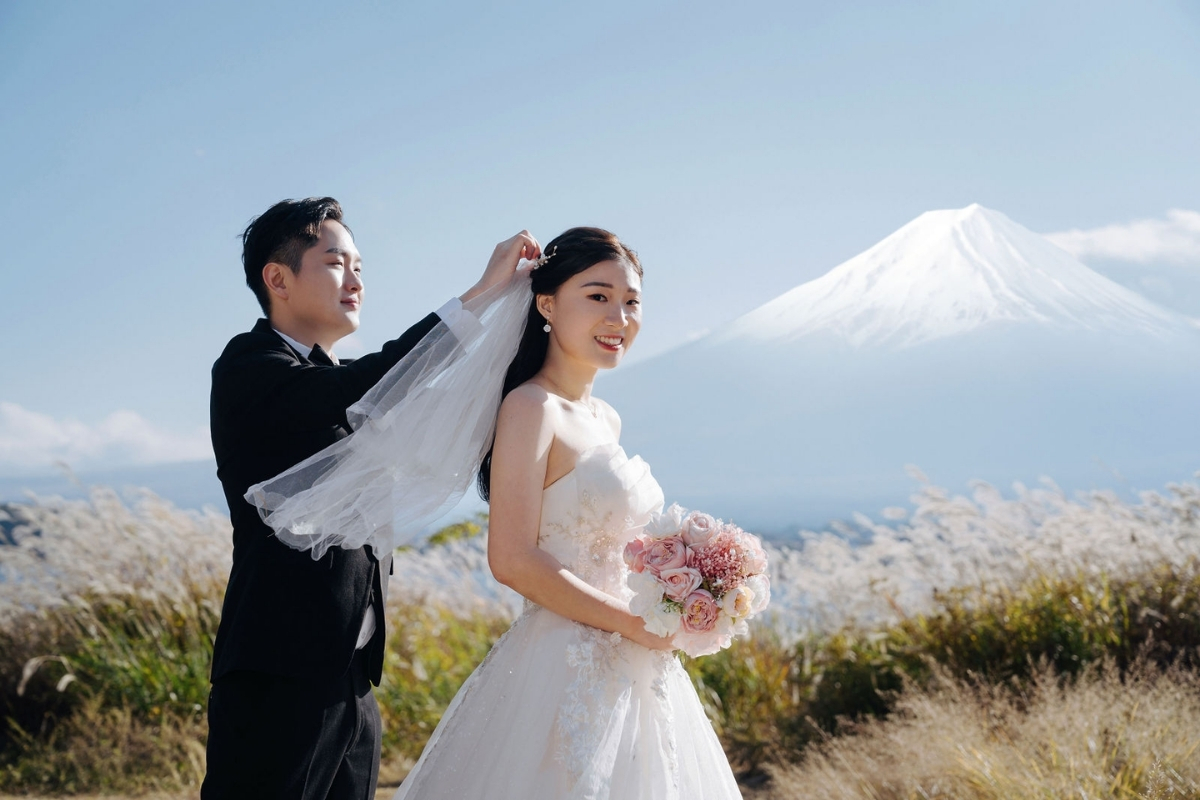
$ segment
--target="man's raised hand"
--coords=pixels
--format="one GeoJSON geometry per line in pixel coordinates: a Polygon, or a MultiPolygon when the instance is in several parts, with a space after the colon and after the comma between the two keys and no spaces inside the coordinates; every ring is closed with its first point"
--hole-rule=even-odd
{"type": "Polygon", "coordinates": [[[467,302],[493,286],[505,282],[513,275],[519,262],[523,259],[533,260],[541,257],[541,247],[535,237],[525,229],[514,236],[498,244],[495,248],[482,276],[474,286],[460,297],[463,302],[467,302]]]}

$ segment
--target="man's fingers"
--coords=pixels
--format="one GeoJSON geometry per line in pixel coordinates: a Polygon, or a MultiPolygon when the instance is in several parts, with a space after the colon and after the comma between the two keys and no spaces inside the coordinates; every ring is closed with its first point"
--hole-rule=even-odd
{"type": "Polygon", "coordinates": [[[539,258],[541,254],[541,249],[540,245],[534,236],[527,231],[522,231],[521,237],[525,240],[526,258],[533,259],[539,258]]]}
{"type": "Polygon", "coordinates": [[[510,241],[512,248],[512,252],[516,253],[519,257],[532,260],[541,256],[541,248],[535,237],[526,230],[513,237],[510,241]]]}

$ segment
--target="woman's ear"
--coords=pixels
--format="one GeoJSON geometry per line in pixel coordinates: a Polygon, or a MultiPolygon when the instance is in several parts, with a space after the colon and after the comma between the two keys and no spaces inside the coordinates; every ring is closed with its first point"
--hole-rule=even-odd
{"type": "Polygon", "coordinates": [[[552,318],[553,314],[553,303],[554,299],[553,295],[537,295],[535,300],[537,308],[542,317],[549,322],[552,318]]]}

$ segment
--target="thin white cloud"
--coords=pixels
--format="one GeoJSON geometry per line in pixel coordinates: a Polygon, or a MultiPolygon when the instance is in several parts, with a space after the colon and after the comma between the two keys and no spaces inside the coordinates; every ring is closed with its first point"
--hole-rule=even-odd
{"type": "Polygon", "coordinates": [[[1142,263],[1200,264],[1200,212],[1181,209],[1172,209],[1166,213],[1165,219],[1147,219],[1083,230],[1077,229],[1046,234],[1047,239],[1080,259],[1097,258],[1142,263]]]}
{"type": "Polygon", "coordinates": [[[116,411],[98,423],[90,425],[71,419],[57,419],[10,402],[0,402],[0,469],[5,472],[43,470],[63,461],[74,468],[89,468],[176,462],[212,458],[212,451],[207,428],[183,434],[166,431],[151,424],[133,411],[116,411]]]}

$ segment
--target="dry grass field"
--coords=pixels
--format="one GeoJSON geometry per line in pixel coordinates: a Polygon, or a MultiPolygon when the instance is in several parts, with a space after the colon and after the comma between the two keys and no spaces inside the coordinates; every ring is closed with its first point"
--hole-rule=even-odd
{"type": "MultiPolygon", "coordinates": [[[[1184,483],[1130,504],[1107,494],[1071,499],[1049,486],[1006,497],[983,484],[965,498],[926,485],[910,509],[885,526],[863,519],[834,531],[802,536],[794,548],[772,550],[773,617],[725,652],[684,662],[727,752],[752,800],[951,798],[1200,798],[1200,487],[1184,483]]],[[[88,502],[50,500],[0,508],[16,543],[0,547],[0,787],[16,796],[194,798],[203,773],[208,666],[230,554],[227,518],[182,512],[149,495],[132,505],[101,489],[88,502]]],[[[487,573],[483,519],[444,530],[430,545],[399,553],[388,615],[390,637],[384,681],[377,693],[385,726],[382,798],[389,797],[460,685],[507,625],[516,604],[487,573]]]]}

